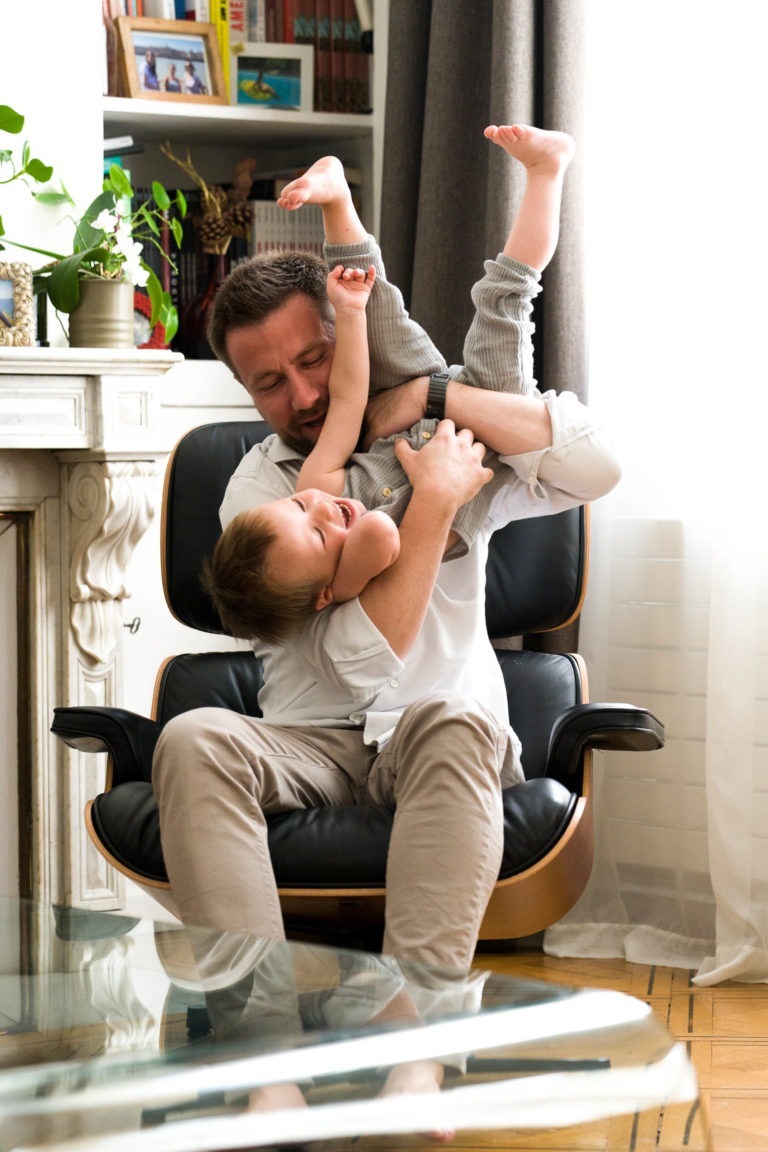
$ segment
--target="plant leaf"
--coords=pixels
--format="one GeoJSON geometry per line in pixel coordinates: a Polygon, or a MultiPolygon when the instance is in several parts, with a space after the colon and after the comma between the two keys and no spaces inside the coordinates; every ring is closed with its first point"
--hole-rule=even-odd
{"type": "Polygon", "coordinates": [[[133,190],[130,181],[121,165],[113,164],[109,170],[109,177],[108,181],[112,188],[117,198],[127,197],[130,198],[133,194],[133,190]]]}
{"type": "Polygon", "coordinates": [[[0,130],[10,134],[18,134],[22,131],[24,123],[24,117],[9,106],[4,105],[0,105],[0,130]]]}
{"type": "Polygon", "coordinates": [[[152,195],[159,209],[165,211],[169,209],[171,205],[171,200],[166,190],[162,184],[157,181],[152,181],[152,195]]]}
{"type": "Polygon", "coordinates": [[[155,272],[150,270],[146,287],[151,303],[151,314],[150,321],[152,325],[156,324],[159,320],[160,314],[162,307],[164,294],[159,280],[155,272]]]}
{"type": "Polygon", "coordinates": [[[45,164],[40,159],[32,158],[27,162],[25,170],[28,175],[40,183],[44,183],[51,179],[53,172],[53,167],[45,164]]]}
{"type": "Polygon", "coordinates": [[[76,307],[79,301],[79,274],[83,262],[96,263],[109,257],[107,251],[101,248],[91,248],[70,255],[51,265],[46,277],[46,289],[52,303],[57,310],[68,313],[76,307]]]}

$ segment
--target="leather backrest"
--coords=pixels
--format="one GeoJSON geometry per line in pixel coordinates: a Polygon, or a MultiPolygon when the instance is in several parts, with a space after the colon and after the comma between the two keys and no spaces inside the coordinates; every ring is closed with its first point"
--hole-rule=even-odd
{"type": "MultiPolygon", "coordinates": [[[[203,425],[187,433],[177,445],[168,463],[163,504],[163,576],[166,599],[172,613],[184,624],[203,631],[219,633],[224,631],[198,579],[204,559],[211,553],[220,532],[218,512],[228,480],[244,455],[271,431],[264,421],[254,420],[203,425]]],[[[563,513],[514,522],[493,535],[489,560],[486,617],[492,640],[561,627],[579,614],[585,587],[587,563],[587,508],[576,508],[563,513]]]]}

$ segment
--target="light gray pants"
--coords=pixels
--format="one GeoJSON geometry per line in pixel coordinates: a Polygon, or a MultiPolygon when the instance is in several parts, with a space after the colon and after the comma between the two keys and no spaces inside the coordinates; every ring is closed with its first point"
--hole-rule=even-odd
{"type": "Polygon", "coordinates": [[[284,932],[263,814],[313,806],[373,803],[396,808],[388,861],[384,952],[402,959],[467,971],[472,959],[480,924],[500,867],[503,833],[500,777],[510,758],[509,734],[483,706],[452,694],[432,694],[405,710],[390,742],[381,753],[365,745],[358,729],[284,728],[218,708],[199,709],[183,714],[166,724],[154,754],[153,785],[159,804],[163,852],[174,895],[183,922],[282,940],[284,932]]]}

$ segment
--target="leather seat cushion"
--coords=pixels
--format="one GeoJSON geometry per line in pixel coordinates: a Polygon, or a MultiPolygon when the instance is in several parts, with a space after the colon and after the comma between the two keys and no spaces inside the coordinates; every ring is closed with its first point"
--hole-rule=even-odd
{"type": "MultiPolygon", "coordinates": [[[[376,805],[298,810],[268,817],[270,851],[279,886],[313,889],[352,887],[384,887],[388,846],[393,817],[391,810],[376,805]]],[[[131,781],[94,798],[91,814],[94,830],[107,852],[123,867],[146,880],[167,883],[160,836],[158,807],[149,782],[131,781]]],[[[555,779],[535,778],[503,791],[504,823],[504,849],[500,880],[524,871],[543,857],[564,833],[578,798],[555,779]]]]}

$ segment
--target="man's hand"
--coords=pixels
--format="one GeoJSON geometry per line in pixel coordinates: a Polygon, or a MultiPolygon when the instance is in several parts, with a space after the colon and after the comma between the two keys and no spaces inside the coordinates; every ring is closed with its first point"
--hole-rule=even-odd
{"type": "Polygon", "coordinates": [[[419,634],[451,532],[451,526],[456,510],[473,497],[492,478],[492,471],[482,465],[485,448],[467,428],[457,433],[452,420],[443,420],[437,426],[434,436],[421,450],[415,452],[405,440],[396,440],[395,452],[413,487],[413,493],[400,526],[400,552],[397,560],[366,586],[360,596],[360,605],[399,657],[404,658],[419,634]]]}
{"type": "Polygon", "coordinates": [[[367,405],[363,426],[363,449],[367,450],[376,439],[384,438],[407,429],[424,417],[426,409],[426,400],[429,377],[423,376],[406,382],[394,388],[383,391],[370,398],[367,405]]]}
{"type": "Polygon", "coordinates": [[[445,419],[438,424],[433,438],[419,451],[412,449],[406,440],[395,440],[395,452],[416,494],[429,496],[435,511],[454,512],[473,498],[493,477],[492,470],[482,465],[486,446],[474,439],[474,435],[468,428],[457,432],[453,421],[445,419]]]}

